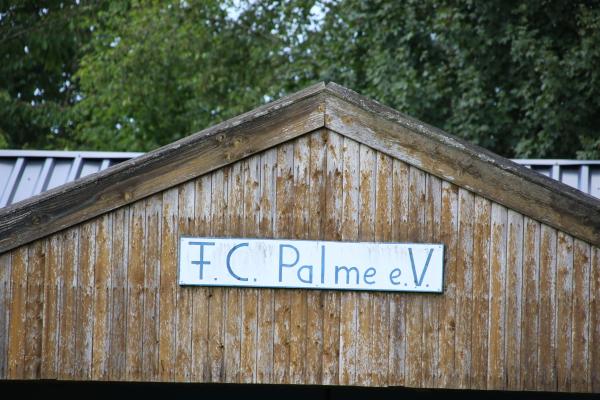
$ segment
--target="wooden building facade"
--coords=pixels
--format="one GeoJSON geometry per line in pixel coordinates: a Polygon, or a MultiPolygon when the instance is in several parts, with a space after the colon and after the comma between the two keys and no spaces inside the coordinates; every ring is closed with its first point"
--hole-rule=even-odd
{"type": "Polygon", "coordinates": [[[320,84],[157,150],[0,211],[0,379],[261,383],[580,392],[600,392],[600,201],[331,83],[320,84]],[[358,241],[444,243],[444,292],[439,294],[178,286],[177,279],[177,246],[180,235],[358,241]]]}

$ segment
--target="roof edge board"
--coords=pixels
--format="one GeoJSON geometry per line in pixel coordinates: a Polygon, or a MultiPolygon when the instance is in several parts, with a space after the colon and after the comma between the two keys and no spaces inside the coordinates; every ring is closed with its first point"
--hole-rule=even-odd
{"type": "Polygon", "coordinates": [[[325,117],[325,127],[420,168],[427,172],[449,181],[530,217],[571,234],[596,246],[600,246],[600,200],[560,182],[540,174],[510,160],[405,115],[391,108],[334,83],[328,83],[325,91],[333,96],[326,96],[325,117]]]}
{"type": "Polygon", "coordinates": [[[138,157],[120,163],[107,169],[53,189],[0,210],[0,253],[7,251],[40,238],[59,231],[196,177],[320,128],[324,127],[324,103],[323,92],[326,84],[321,82],[298,92],[267,104],[138,157]]]}

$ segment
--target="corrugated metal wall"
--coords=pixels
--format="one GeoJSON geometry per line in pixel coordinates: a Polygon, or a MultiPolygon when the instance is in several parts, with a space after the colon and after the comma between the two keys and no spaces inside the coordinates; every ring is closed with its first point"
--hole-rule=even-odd
{"type": "Polygon", "coordinates": [[[143,153],[97,152],[42,151],[8,150],[0,150],[0,207],[4,207],[71,181],[105,169],[113,165],[137,156],[143,153]]]}
{"type": "Polygon", "coordinates": [[[595,197],[600,198],[600,161],[580,160],[563,160],[541,159],[515,159],[514,161],[547,176],[560,181],[595,197]]]}
{"type": "MultiPolygon", "coordinates": [[[[82,152],[60,151],[8,150],[0,150],[0,208],[4,207],[51,189],[63,184],[99,171],[126,160],[144,154],[131,152],[82,152]]],[[[600,161],[578,160],[524,159],[514,159],[518,163],[600,199],[600,161]]]]}

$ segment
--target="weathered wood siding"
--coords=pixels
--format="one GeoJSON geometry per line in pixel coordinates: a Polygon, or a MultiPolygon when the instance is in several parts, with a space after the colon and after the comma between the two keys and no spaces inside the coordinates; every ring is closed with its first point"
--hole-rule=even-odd
{"type": "Polygon", "coordinates": [[[600,392],[600,249],[348,138],[326,130],[319,130],[70,228],[0,255],[0,379],[54,379],[329,384],[593,392],[600,392]],[[445,291],[442,295],[293,290],[179,287],[176,282],[177,242],[181,234],[339,240],[441,242],[446,245],[445,291]]]}

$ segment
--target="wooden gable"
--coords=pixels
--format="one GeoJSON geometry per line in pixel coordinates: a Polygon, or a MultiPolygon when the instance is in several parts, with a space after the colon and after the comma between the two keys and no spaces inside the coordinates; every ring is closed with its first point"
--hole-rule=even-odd
{"type": "Polygon", "coordinates": [[[0,213],[3,252],[0,259],[0,378],[274,383],[561,391],[600,392],[600,251],[595,240],[598,201],[572,191],[559,191],[564,185],[539,177],[499,157],[464,143],[332,84],[317,86],[85,180],[0,213]],[[177,242],[179,235],[233,236],[302,239],[435,242],[446,244],[444,294],[379,293],[296,290],[179,287],[176,282],[177,242]]]}

